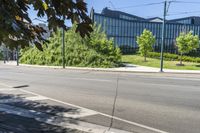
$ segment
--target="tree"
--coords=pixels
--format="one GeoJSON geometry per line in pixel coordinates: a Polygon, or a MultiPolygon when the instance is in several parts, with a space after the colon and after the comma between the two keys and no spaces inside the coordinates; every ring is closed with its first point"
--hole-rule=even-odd
{"type": "Polygon", "coordinates": [[[48,26],[50,30],[56,31],[58,26],[67,30],[66,25],[63,19],[71,20],[72,23],[76,22],[77,24],[76,32],[79,32],[82,37],[89,34],[92,30],[90,24],[92,23],[90,18],[87,16],[87,12],[86,3],[82,0],[60,0],[59,2],[56,0],[0,0],[0,46],[3,42],[7,46],[11,48],[15,47],[19,45],[23,48],[33,42],[38,49],[42,50],[42,42],[48,41],[41,36],[46,32],[43,28],[33,24],[29,16],[28,11],[30,7],[33,7],[36,12],[38,17],[43,18],[41,17],[46,17],[48,22],[48,26]]]}
{"type": "Polygon", "coordinates": [[[137,36],[137,42],[139,46],[139,51],[142,56],[144,56],[144,60],[146,63],[146,57],[148,53],[148,52],[152,51],[153,48],[153,44],[155,43],[156,40],[154,35],[153,37],[152,31],[151,33],[150,31],[145,29],[141,35],[139,36],[137,36]]]}
{"type": "Polygon", "coordinates": [[[199,46],[199,39],[198,35],[193,35],[192,31],[188,32],[190,33],[183,33],[185,32],[180,33],[179,37],[176,38],[177,48],[178,46],[178,52],[179,52],[181,56],[180,57],[180,65],[182,65],[182,58],[183,54],[187,54],[188,53],[192,50],[194,50],[198,48],[199,46]]]}

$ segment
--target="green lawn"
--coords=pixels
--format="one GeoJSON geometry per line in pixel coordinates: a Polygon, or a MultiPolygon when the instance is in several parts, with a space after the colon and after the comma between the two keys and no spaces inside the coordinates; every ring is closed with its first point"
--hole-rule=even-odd
{"type": "MultiPolygon", "coordinates": [[[[160,61],[159,59],[147,58],[147,62],[144,62],[144,57],[137,55],[123,55],[122,58],[122,62],[127,63],[138,65],[144,66],[155,67],[159,68],[160,66],[160,61]]],[[[200,70],[200,64],[196,63],[188,62],[184,62],[182,63],[186,66],[177,66],[175,65],[179,63],[178,61],[164,61],[164,68],[171,69],[189,70],[200,70]]]]}

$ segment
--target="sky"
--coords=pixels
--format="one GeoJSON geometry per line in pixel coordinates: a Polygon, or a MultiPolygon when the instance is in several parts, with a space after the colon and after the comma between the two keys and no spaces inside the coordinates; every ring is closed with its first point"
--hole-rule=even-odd
{"type": "MultiPolygon", "coordinates": [[[[164,5],[162,2],[165,0],[85,0],[85,1],[88,5],[88,11],[90,12],[91,7],[93,7],[95,11],[95,12],[100,13],[104,7],[108,7],[109,9],[122,11],[127,13],[135,15],[146,18],[157,17],[162,17],[163,15],[163,11],[164,5]],[[142,6],[137,6],[139,5],[150,4],[153,3],[161,3],[156,5],[142,6]]],[[[184,17],[193,16],[200,16],[200,0],[174,0],[177,1],[190,2],[188,3],[174,3],[172,2],[168,10],[168,14],[167,19],[172,19],[184,17]],[[192,12],[193,13],[188,13],[188,12],[192,12]]],[[[30,12],[31,19],[33,19],[37,17],[35,12],[34,12],[32,8],[31,8],[29,12],[30,12]]],[[[41,23],[41,22],[34,20],[34,23],[41,23]]]]}

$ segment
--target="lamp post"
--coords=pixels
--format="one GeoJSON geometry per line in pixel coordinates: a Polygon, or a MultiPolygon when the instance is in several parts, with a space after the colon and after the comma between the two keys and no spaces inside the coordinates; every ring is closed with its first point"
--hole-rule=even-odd
{"type": "MultiPolygon", "coordinates": [[[[64,26],[62,29],[62,61],[63,69],[65,69],[65,35],[64,26]]],[[[65,23],[65,16],[63,16],[63,20],[65,23]]]]}
{"type": "Polygon", "coordinates": [[[3,53],[4,65],[6,62],[6,47],[3,43],[3,53]]]}
{"type": "Polygon", "coordinates": [[[16,49],[16,56],[17,62],[17,66],[19,66],[19,46],[17,46],[16,49]]]}
{"type": "MultiPolygon", "coordinates": [[[[62,45],[61,49],[62,57],[62,65],[64,69],[65,67],[65,35],[64,26],[62,29],[62,44],[60,45],[62,45]]],[[[45,23],[47,23],[47,21],[41,20],[37,18],[32,19],[35,20],[45,23]]],[[[65,21],[65,16],[63,16],[63,21],[65,21]]]]}

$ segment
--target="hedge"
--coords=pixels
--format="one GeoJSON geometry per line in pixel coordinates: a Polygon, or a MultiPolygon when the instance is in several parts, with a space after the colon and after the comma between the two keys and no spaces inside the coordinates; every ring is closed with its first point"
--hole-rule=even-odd
{"type": "MultiPolygon", "coordinates": [[[[179,61],[180,60],[180,56],[176,54],[166,53],[164,53],[163,58],[164,56],[164,60],[175,61],[179,61]]],[[[200,57],[194,57],[186,56],[182,56],[182,61],[189,62],[191,62],[200,63],[200,57]]],[[[160,59],[160,53],[155,52],[151,52],[146,56],[152,58],[160,59]]]]}

